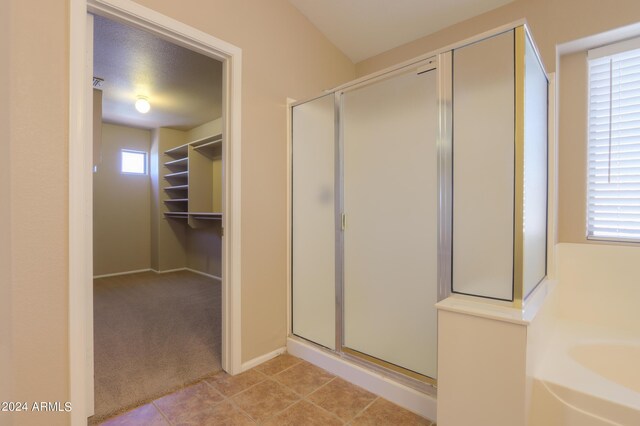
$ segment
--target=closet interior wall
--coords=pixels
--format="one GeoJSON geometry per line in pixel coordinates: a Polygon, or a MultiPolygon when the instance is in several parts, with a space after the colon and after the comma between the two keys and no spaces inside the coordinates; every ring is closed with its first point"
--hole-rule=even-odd
{"type": "MultiPolygon", "coordinates": [[[[165,189],[174,184],[164,177],[168,172],[164,164],[171,159],[166,155],[166,151],[193,141],[220,135],[222,130],[221,119],[216,119],[187,131],[164,128],[146,130],[99,122],[94,135],[96,172],[94,178],[94,275],[98,276],[144,270],[163,272],[186,268],[217,277],[221,276],[222,245],[221,236],[221,214],[215,218],[206,220],[196,220],[189,226],[187,218],[169,218],[164,214],[172,209],[171,202],[166,201],[177,194],[165,189]],[[120,173],[120,152],[123,148],[148,152],[149,175],[133,175],[120,173]]],[[[206,210],[201,211],[222,213],[222,169],[221,146],[217,151],[208,153],[216,157],[207,159],[205,171],[193,184],[205,188],[206,210]]],[[[188,191],[177,190],[179,196],[187,197],[188,191]]]]}
{"type": "MultiPolygon", "coordinates": [[[[221,220],[217,219],[198,220],[189,224],[187,217],[173,218],[167,217],[165,213],[183,209],[175,203],[167,202],[170,198],[182,197],[181,193],[173,194],[165,188],[189,183],[189,190],[183,192],[185,196],[191,193],[197,184],[205,184],[208,190],[207,209],[197,209],[196,211],[222,213],[222,170],[221,147],[217,152],[221,155],[208,162],[210,166],[202,176],[198,176],[198,183],[189,175],[190,180],[167,180],[164,176],[176,170],[168,170],[164,164],[173,159],[164,154],[167,151],[194,141],[219,135],[222,131],[222,119],[217,119],[185,132],[166,128],[161,128],[153,131],[151,153],[152,194],[152,244],[151,269],[159,272],[187,268],[217,277],[221,276],[222,261],[221,220]]],[[[189,195],[189,205],[188,210],[192,211],[193,201],[189,195]]]]}

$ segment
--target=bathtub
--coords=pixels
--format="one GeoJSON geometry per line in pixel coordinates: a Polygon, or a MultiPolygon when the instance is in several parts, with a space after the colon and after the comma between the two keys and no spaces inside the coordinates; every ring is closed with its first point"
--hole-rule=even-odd
{"type": "Polygon", "coordinates": [[[554,323],[554,335],[548,343],[545,354],[533,375],[532,398],[529,422],[530,426],[590,426],[621,425],[640,426],[640,336],[564,322],[554,323]]]}

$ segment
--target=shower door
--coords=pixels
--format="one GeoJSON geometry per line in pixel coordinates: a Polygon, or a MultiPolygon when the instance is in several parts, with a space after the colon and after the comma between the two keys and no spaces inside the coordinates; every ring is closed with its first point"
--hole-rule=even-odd
{"type": "Polygon", "coordinates": [[[296,335],[333,350],[335,346],[335,289],[336,285],[335,264],[335,177],[335,99],[333,93],[293,107],[292,112],[292,305],[292,332],[296,335]]]}
{"type": "Polygon", "coordinates": [[[437,329],[435,304],[438,297],[438,159],[437,151],[438,119],[437,74],[435,70],[415,70],[341,92],[342,208],[343,214],[342,351],[415,377],[436,377],[437,329]]]}

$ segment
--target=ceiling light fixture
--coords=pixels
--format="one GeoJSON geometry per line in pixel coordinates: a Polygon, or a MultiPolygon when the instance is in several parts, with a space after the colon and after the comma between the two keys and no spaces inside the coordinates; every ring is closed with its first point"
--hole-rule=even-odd
{"type": "Polygon", "coordinates": [[[147,98],[145,97],[139,96],[141,97],[138,97],[135,103],[135,107],[137,111],[144,114],[150,111],[150,104],[147,98]]]}

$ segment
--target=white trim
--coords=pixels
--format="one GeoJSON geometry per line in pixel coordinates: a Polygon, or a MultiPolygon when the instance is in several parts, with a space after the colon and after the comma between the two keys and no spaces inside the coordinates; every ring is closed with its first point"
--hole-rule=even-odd
{"type": "Polygon", "coordinates": [[[97,279],[111,277],[125,275],[133,274],[137,273],[148,272],[152,271],[157,273],[157,271],[153,271],[152,269],[148,268],[144,269],[134,270],[121,272],[106,274],[99,275],[95,275],[94,274],[93,279],[97,279]]]}
{"type": "Polygon", "coordinates": [[[222,281],[222,278],[218,276],[200,271],[190,268],[186,267],[188,268],[184,268],[184,270],[197,274],[204,276],[220,281],[222,281]]]}
{"type": "Polygon", "coordinates": [[[190,268],[185,267],[183,268],[179,268],[168,270],[159,271],[151,268],[135,270],[114,273],[99,275],[92,277],[95,279],[126,275],[145,272],[153,272],[156,274],[164,274],[173,272],[188,271],[197,274],[205,276],[222,282],[222,278],[218,276],[210,274],[190,268]]]}
{"type": "Polygon", "coordinates": [[[92,297],[92,286],[88,284],[92,282],[92,182],[91,169],[84,166],[92,163],[92,146],[85,141],[91,141],[92,103],[88,99],[88,80],[87,59],[92,52],[86,50],[92,48],[91,38],[92,34],[90,20],[86,14],[86,5],[84,0],[70,0],[69,67],[69,235],[69,377],[70,383],[69,396],[74,408],[70,415],[72,424],[86,424],[86,417],[93,415],[93,339],[90,331],[93,327],[92,297]]]}
{"type": "Polygon", "coordinates": [[[183,271],[187,269],[183,267],[184,268],[178,268],[166,270],[161,270],[163,271],[152,269],[154,268],[150,269],[150,270],[157,274],[162,274],[176,272],[183,271]]]}
{"type": "Polygon", "coordinates": [[[547,296],[556,285],[555,281],[545,278],[528,297],[522,310],[511,305],[500,305],[495,303],[490,299],[482,299],[465,295],[455,294],[439,302],[435,305],[438,311],[447,311],[498,321],[511,323],[523,326],[527,326],[532,322],[544,303],[547,296]]]}
{"type": "Polygon", "coordinates": [[[286,157],[286,201],[287,205],[286,216],[286,252],[287,296],[287,303],[286,307],[287,315],[287,335],[292,334],[292,246],[291,242],[292,234],[292,155],[292,106],[297,101],[291,98],[286,98],[287,110],[287,134],[286,157]]]}
{"type": "Polygon", "coordinates": [[[556,279],[556,250],[558,222],[558,184],[557,180],[558,172],[558,153],[557,134],[558,130],[556,125],[558,114],[556,96],[556,72],[548,74],[549,81],[548,92],[548,210],[547,253],[547,277],[551,280],[556,279]]]}
{"type": "Polygon", "coordinates": [[[224,152],[225,170],[224,206],[223,273],[222,297],[223,301],[223,343],[222,366],[225,371],[235,375],[241,371],[241,132],[241,49],[219,39],[129,0],[70,0],[69,15],[69,218],[69,362],[70,398],[74,408],[70,420],[72,425],[86,425],[87,417],[93,414],[93,354],[92,337],[93,299],[91,282],[92,278],[92,176],[91,119],[90,85],[85,83],[93,76],[85,67],[92,62],[91,45],[87,31],[87,12],[98,14],[148,31],[192,50],[223,61],[223,68],[225,121],[224,126],[228,149],[224,152]]]}
{"type": "Polygon", "coordinates": [[[282,347],[280,348],[268,353],[255,358],[244,363],[242,365],[241,371],[244,372],[251,369],[272,359],[286,352],[286,347],[282,347]]]}
{"type": "Polygon", "coordinates": [[[630,25],[614,29],[590,36],[560,44],[556,47],[556,53],[557,57],[582,51],[584,51],[617,42],[622,40],[640,36],[640,23],[635,23],[630,25]]]}
{"type": "Polygon", "coordinates": [[[615,54],[627,51],[639,49],[640,47],[640,36],[635,38],[629,39],[622,41],[610,44],[600,47],[588,50],[587,56],[589,60],[599,59],[606,56],[610,56],[615,54]]]}
{"type": "Polygon", "coordinates": [[[372,79],[380,77],[385,74],[396,71],[403,68],[408,67],[445,52],[460,48],[465,46],[502,33],[523,25],[527,25],[526,19],[520,19],[507,24],[503,25],[468,38],[448,45],[443,47],[426,53],[413,58],[391,66],[340,85],[331,89],[325,90],[325,93],[330,93],[346,89],[372,79]]]}
{"type": "Polygon", "coordinates": [[[410,411],[434,421],[436,420],[437,404],[434,397],[416,390],[375,372],[361,367],[325,350],[320,349],[309,343],[292,338],[287,338],[287,350],[290,354],[303,359],[373,393],[382,397],[410,411]]]}

